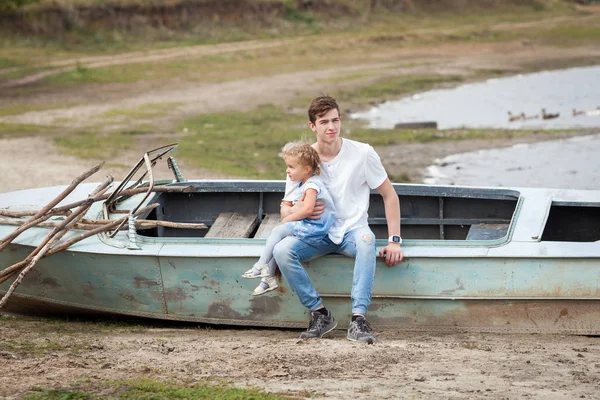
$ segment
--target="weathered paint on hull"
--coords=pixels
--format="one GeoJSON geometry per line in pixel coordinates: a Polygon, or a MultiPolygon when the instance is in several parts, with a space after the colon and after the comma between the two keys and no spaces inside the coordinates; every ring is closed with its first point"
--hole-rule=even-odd
{"type": "MultiPolygon", "coordinates": [[[[370,321],[378,328],[413,330],[532,332],[587,334],[600,334],[600,299],[598,286],[600,275],[597,260],[572,259],[444,258],[411,258],[397,267],[388,268],[380,262],[376,271],[373,300],[369,312],[370,321]]],[[[41,314],[54,310],[58,313],[84,311],[219,324],[283,327],[305,327],[309,316],[284,281],[279,290],[257,297],[250,294],[258,281],[239,277],[254,260],[246,257],[200,258],[188,257],[124,256],[75,252],[63,252],[43,260],[25,279],[7,305],[6,310],[16,312],[32,311],[39,305],[41,314]]],[[[352,259],[340,256],[328,256],[307,264],[309,276],[342,326],[349,320],[352,259]]],[[[30,247],[11,245],[0,256],[3,265],[9,265],[22,259],[31,251],[30,247]]],[[[0,295],[8,289],[12,279],[0,285],[0,295]]]]}

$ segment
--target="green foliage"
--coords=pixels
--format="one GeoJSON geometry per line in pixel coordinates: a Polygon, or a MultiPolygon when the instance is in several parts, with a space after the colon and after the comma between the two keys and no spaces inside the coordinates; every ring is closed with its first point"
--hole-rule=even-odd
{"type": "Polygon", "coordinates": [[[357,103],[366,103],[373,99],[379,99],[389,97],[404,95],[420,91],[428,90],[441,84],[448,83],[459,83],[463,81],[463,78],[459,76],[419,75],[415,75],[402,76],[382,79],[372,84],[355,89],[341,91],[336,97],[337,100],[343,102],[347,101],[357,103]]]}
{"type": "Polygon", "coordinates": [[[184,121],[179,128],[191,134],[181,139],[177,154],[195,166],[214,170],[235,176],[262,179],[284,179],[284,163],[278,156],[284,144],[309,133],[304,117],[288,113],[270,104],[247,112],[232,112],[203,115],[184,121]]]}
{"type": "MultiPolygon", "coordinates": [[[[7,137],[31,136],[55,133],[57,129],[53,127],[44,126],[42,125],[30,124],[8,123],[0,122],[0,138],[7,137]]],[[[0,110],[0,115],[3,115],[2,110],[0,110]]]]}
{"type": "Polygon", "coordinates": [[[81,132],[55,138],[56,144],[60,146],[69,154],[84,158],[101,159],[111,159],[121,150],[130,148],[132,143],[133,137],[130,129],[123,132],[116,132],[108,134],[99,134],[93,131],[81,132]]]}
{"type": "MultiPolygon", "coordinates": [[[[282,146],[289,141],[305,138],[314,142],[314,135],[307,126],[306,116],[287,112],[270,104],[248,112],[232,112],[202,115],[185,121],[179,128],[189,134],[181,139],[177,152],[177,158],[183,159],[189,164],[208,169],[232,176],[259,179],[284,179],[284,165],[279,155],[282,146]]],[[[377,148],[409,142],[418,142],[423,143],[473,139],[505,138],[532,133],[527,130],[522,131],[495,129],[412,130],[390,129],[372,129],[367,127],[367,121],[361,120],[344,119],[342,126],[342,137],[369,143],[377,148]]],[[[553,131],[547,131],[548,135],[552,135],[553,131]]]]}
{"type": "Polygon", "coordinates": [[[0,12],[10,11],[14,11],[26,5],[31,4],[38,3],[41,1],[39,0],[0,0],[0,12]]]}
{"type": "Polygon", "coordinates": [[[23,399],[30,400],[88,400],[93,399],[98,397],[78,391],[74,391],[58,389],[59,390],[47,390],[39,388],[31,388],[35,393],[25,395],[23,399]]]}
{"type": "Polygon", "coordinates": [[[253,389],[242,389],[230,387],[229,385],[203,384],[182,385],[173,383],[167,383],[146,379],[115,382],[106,382],[103,386],[112,387],[113,393],[106,393],[111,389],[102,388],[102,395],[96,395],[98,385],[91,386],[88,390],[81,388],[75,390],[32,388],[33,393],[26,394],[23,399],[30,400],[88,400],[105,398],[122,399],[165,400],[169,399],[228,400],[280,400],[284,398],[253,389]]]}
{"type": "Polygon", "coordinates": [[[285,12],[285,16],[287,20],[298,23],[304,23],[302,24],[312,25],[316,23],[316,19],[311,12],[305,12],[298,10],[295,4],[289,1],[284,1],[285,12]]]}
{"type": "Polygon", "coordinates": [[[0,351],[9,351],[24,355],[40,355],[47,351],[61,350],[65,348],[65,346],[55,341],[51,340],[36,341],[28,340],[5,340],[0,343],[0,351]]]}

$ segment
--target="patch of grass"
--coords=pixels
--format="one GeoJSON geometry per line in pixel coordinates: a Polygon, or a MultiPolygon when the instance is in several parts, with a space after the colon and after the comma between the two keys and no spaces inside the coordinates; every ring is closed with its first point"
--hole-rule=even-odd
{"type": "MultiPolygon", "coordinates": [[[[580,44],[597,44],[600,37],[600,25],[588,26],[584,25],[576,25],[571,24],[567,25],[556,26],[548,29],[543,29],[538,31],[534,34],[532,36],[550,44],[565,46],[571,45],[575,43],[580,44]]],[[[600,24],[600,19],[596,22],[600,24]]]]}
{"type": "Polygon", "coordinates": [[[23,398],[29,400],[47,399],[52,400],[82,400],[106,398],[123,399],[146,399],[150,400],[175,399],[195,399],[244,400],[281,400],[285,398],[255,389],[239,389],[226,384],[209,383],[185,385],[146,379],[126,381],[106,382],[102,386],[96,385],[78,385],[74,390],[58,389],[45,389],[37,387],[30,388],[33,393],[26,394],[23,398]]]}
{"type": "Polygon", "coordinates": [[[116,132],[105,134],[101,134],[91,131],[89,132],[79,132],[65,136],[60,136],[55,138],[55,143],[63,149],[68,154],[83,158],[98,159],[109,159],[122,150],[130,148],[133,142],[133,136],[126,133],[130,131],[120,132],[116,132]]]}
{"type": "Polygon", "coordinates": [[[459,76],[441,76],[437,75],[425,76],[420,76],[408,75],[391,78],[382,79],[373,84],[355,89],[341,91],[336,95],[336,99],[340,102],[367,103],[372,100],[400,96],[431,89],[442,84],[455,83],[459,83],[465,80],[459,76]]]}
{"type": "Polygon", "coordinates": [[[358,73],[346,75],[341,75],[337,77],[319,80],[320,82],[331,83],[340,83],[371,77],[375,75],[374,73],[368,73],[364,72],[366,73],[358,73]]]}
{"type": "Polygon", "coordinates": [[[290,141],[299,139],[302,135],[309,133],[304,117],[288,113],[270,104],[247,112],[232,112],[202,115],[185,121],[180,125],[180,130],[187,128],[189,135],[181,139],[177,152],[178,156],[195,166],[219,171],[229,175],[262,179],[284,179],[284,163],[278,156],[284,144],[290,141]]]}
{"type": "Polygon", "coordinates": [[[0,110],[0,116],[19,115],[27,112],[36,111],[41,111],[48,110],[65,107],[70,105],[62,103],[61,105],[36,105],[16,104],[8,106],[3,106],[0,110]]]}
{"type": "Polygon", "coordinates": [[[43,389],[38,387],[34,387],[29,390],[35,392],[24,395],[23,398],[29,400],[87,400],[99,398],[97,396],[93,396],[89,394],[80,391],[76,391],[60,389],[43,389]]]}
{"type": "Polygon", "coordinates": [[[16,67],[24,65],[23,64],[17,61],[12,59],[4,58],[0,57],[0,69],[16,67]]]}
{"type": "Polygon", "coordinates": [[[133,109],[114,109],[106,112],[100,115],[100,118],[111,119],[117,118],[122,119],[124,118],[129,119],[145,119],[168,114],[175,108],[181,104],[177,102],[172,102],[168,103],[151,103],[143,105],[133,109]]]}
{"type": "Polygon", "coordinates": [[[4,340],[0,342],[0,351],[7,351],[27,355],[40,355],[47,351],[61,350],[65,348],[64,345],[52,340],[47,339],[40,342],[28,340],[4,340]]]}
{"type": "Polygon", "coordinates": [[[13,137],[33,136],[38,135],[47,135],[52,134],[57,132],[58,128],[56,127],[40,125],[30,124],[6,123],[0,122],[0,138],[13,137]]]}
{"type": "MultiPolygon", "coordinates": [[[[279,156],[282,146],[289,141],[305,138],[314,142],[314,135],[307,126],[305,114],[296,114],[268,105],[248,112],[232,112],[202,115],[184,121],[178,129],[187,129],[188,135],[181,139],[177,152],[177,157],[192,165],[220,172],[227,175],[257,179],[284,179],[284,164],[279,156]]],[[[519,135],[532,134],[532,130],[522,131],[494,129],[411,130],[401,129],[372,129],[367,127],[367,121],[359,120],[345,119],[342,125],[342,137],[365,142],[375,146],[387,146],[410,142],[430,143],[429,142],[473,139],[508,138],[519,135]]],[[[554,131],[544,131],[539,134],[552,134],[554,131]]]]}
{"type": "Polygon", "coordinates": [[[305,12],[298,10],[295,6],[295,2],[289,1],[284,1],[285,14],[285,18],[290,21],[303,24],[312,25],[316,24],[317,20],[314,15],[310,12],[305,12]]]}
{"type": "Polygon", "coordinates": [[[118,75],[119,68],[88,68],[79,64],[74,70],[60,73],[46,77],[42,80],[55,86],[64,87],[68,87],[91,83],[102,83],[135,81],[135,79],[127,75],[118,75]]]}

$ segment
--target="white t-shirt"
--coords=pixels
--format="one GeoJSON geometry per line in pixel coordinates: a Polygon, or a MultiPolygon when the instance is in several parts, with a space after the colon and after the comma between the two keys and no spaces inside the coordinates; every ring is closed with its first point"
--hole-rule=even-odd
{"type": "MultiPolygon", "coordinates": [[[[340,244],[346,232],[368,225],[368,212],[370,190],[378,187],[387,179],[387,174],[378,155],[370,145],[347,139],[343,139],[340,152],[334,159],[326,163],[321,162],[321,178],[332,196],[336,209],[336,219],[328,234],[333,243],[340,244]]],[[[290,181],[288,177],[286,184],[286,191],[284,200],[292,201],[297,197],[298,183],[290,181]]]]}

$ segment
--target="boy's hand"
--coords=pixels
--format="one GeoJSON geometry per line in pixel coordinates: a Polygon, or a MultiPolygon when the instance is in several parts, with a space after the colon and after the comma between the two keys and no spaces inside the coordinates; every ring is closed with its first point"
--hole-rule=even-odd
{"type": "Polygon", "coordinates": [[[311,219],[316,220],[321,218],[321,214],[323,214],[325,209],[325,207],[324,202],[320,201],[317,201],[314,206],[312,215],[308,218],[311,219]]]}
{"type": "Polygon", "coordinates": [[[396,243],[388,243],[388,245],[383,248],[379,251],[379,256],[385,257],[386,261],[386,265],[389,267],[395,265],[403,260],[404,256],[403,257],[403,252],[400,245],[396,243]]]}

